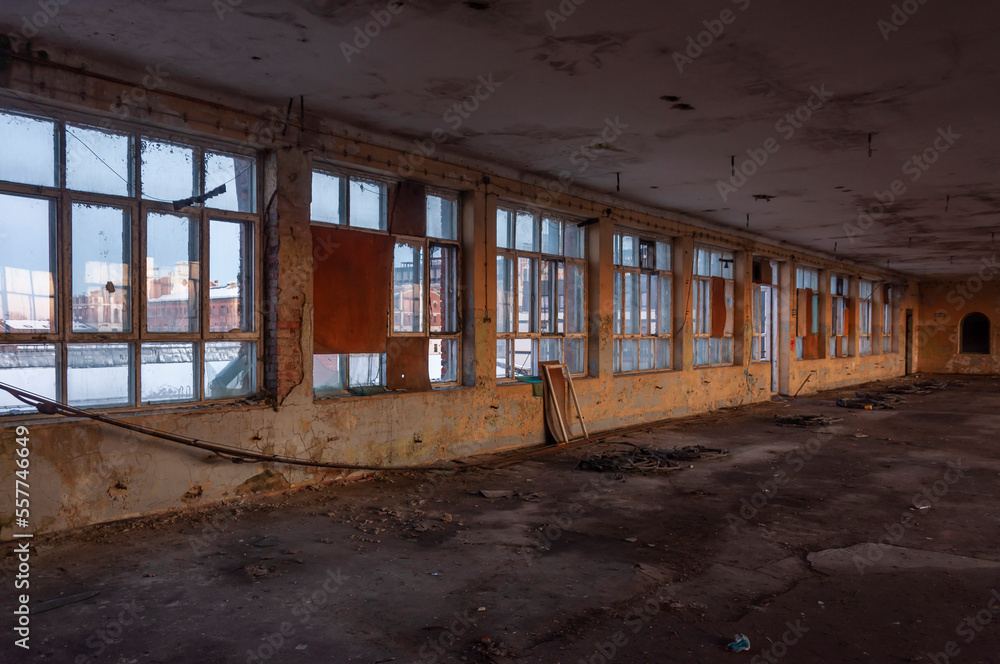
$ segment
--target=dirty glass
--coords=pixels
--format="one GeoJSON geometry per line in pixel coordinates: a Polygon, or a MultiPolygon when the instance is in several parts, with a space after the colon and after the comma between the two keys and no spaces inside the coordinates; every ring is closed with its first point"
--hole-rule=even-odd
{"type": "Polygon", "coordinates": [[[311,221],[340,225],[344,223],[345,211],[342,202],[342,178],[319,171],[312,171],[312,188],[311,221]]]}
{"type": "Polygon", "coordinates": [[[197,400],[196,359],[195,343],[148,343],[141,346],[141,400],[143,404],[189,401],[197,400]]]}
{"type": "Polygon", "coordinates": [[[205,154],[204,169],[206,193],[215,189],[221,185],[225,185],[226,191],[209,199],[205,203],[206,207],[238,212],[256,213],[256,159],[244,156],[209,152],[205,154]]]}
{"type": "Polygon", "coordinates": [[[141,170],[140,170],[142,198],[162,202],[171,202],[189,198],[197,194],[196,188],[194,158],[194,148],[174,144],[143,137],[141,141],[141,170]]]}
{"type": "Polygon", "coordinates": [[[67,349],[67,397],[70,405],[85,408],[99,408],[130,405],[134,402],[132,392],[134,367],[132,345],[125,343],[112,344],[68,344],[67,349]]]}
{"type": "Polygon", "coordinates": [[[419,333],[424,331],[424,244],[401,242],[395,243],[393,271],[393,331],[400,333],[419,333]]]}
{"type": "Polygon", "coordinates": [[[131,212],[121,207],[75,202],[72,206],[72,258],[73,332],[84,333],[131,332],[131,212]]]}
{"type": "Polygon", "coordinates": [[[252,248],[252,223],[212,219],[209,229],[210,263],[210,300],[209,329],[214,332],[253,331],[251,262],[252,248]]]}
{"type": "Polygon", "coordinates": [[[0,113],[0,160],[0,180],[25,184],[51,187],[57,186],[56,131],[56,122],[26,116],[4,113],[0,113]]]}
{"type": "Polygon", "coordinates": [[[147,216],[146,282],[147,330],[151,332],[178,332],[193,333],[199,331],[199,313],[198,284],[200,277],[198,226],[194,220],[185,216],[165,213],[151,212],[147,216]]]}
{"type": "Polygon", "coordinates": [[[55,284],[56,276],[55,237],[55,202],[48,199],[0,194],[0,233],[3,237],[0,247],[0,318],[5,333],[56,332],[55,284]]]}
{"type": "Polygon", "coordinates": [[[133,181],[132,138],[129,136],[86,127],[66,125],[66,187],[73,190],[121,196],[131,196],[133,192],[133,181]]]}
{"type": "Polygon", "coordinates": [[[350,181],[349,192],[350,227],[374,230],[387,230],[387,188],[386,183],[351,177],[350,181]]]}
{"type": "Polygon", "coordinates": [[[246,396],[254,393],[256,388],[255,374],[256,358],[256,346],[255,342],[234,341],[210,342],[205,344],[205,372],[204,379],[206,399],[231,398],[246,396]]]}
{"type": "Polygon", "coordinates": [[[432,195],[428,195],[426,199],[427,233],[428,237],[452,240],[458,240],[457,209],[457,202],[453,199],[432,195]]]}

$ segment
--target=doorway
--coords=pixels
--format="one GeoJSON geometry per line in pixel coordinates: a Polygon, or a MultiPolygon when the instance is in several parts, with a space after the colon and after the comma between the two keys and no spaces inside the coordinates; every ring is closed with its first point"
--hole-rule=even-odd
{"type": "Polygon", "coordinates": [[[778,390],[778,366],[777,351],[778,343],[777,307],[778,301],[776,287],[769,285],[761,285],[761,310],[763,327],[761,339],[761,360],[768,361],[771,368],[770,391],[774,395],[778,390]]]}

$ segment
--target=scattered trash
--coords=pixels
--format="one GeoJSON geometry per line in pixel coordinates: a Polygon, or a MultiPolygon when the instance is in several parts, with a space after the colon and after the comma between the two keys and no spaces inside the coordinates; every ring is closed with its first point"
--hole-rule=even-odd
{"type": "Polygon", "coordinates": [[[57,608],[86,600],[98,595],[100,591],[90,591],[65,597],[49,600],[34,604],[30,607],[29,612],[32,615],[40,614],[57,608]]]}
{"type": "Polygon", "coordinates": [[[600,472],[638,472],[642,473],[678,470],[683,467],[672,460],[669,453],[628,443],[613,443],[617,445],[628,445],[630,449],[609,450],[586,457],[579,462],[578,469],[600,472]]]}
{"type": "Polygon", "coordinates": [[[453,521],[453,517],[450,513],[445,513],[442,517],[442,521],[445,523],[450,523],[453,521]]]}
{"type": "MultiPolygon", "coordinates": [[[[852,409],[873,410],[878,410],[893,409],[892,405],[886,401],[871,397],[872,396],[858,396],[854,398],[839,398],[836,404],[840,407],[852,409]]],[[[864,393],[857,393],[860,395],[864,393]]]]}
{"type": "Polygon", "coordinates": [[[511,490],[480,490],[479,493],[482,496],[488,498],[499,498],[510,497],[514,495],[514,492],[511,490]]]}
{"type": "Polygon", "coordinates": [[[865,438],[870,437],[866,434],[861,433],[858,433],[854,434],[855,439],[856,438],[865,438]]]}
{"type": "Polygon", "coordinates": [[[624,538],[624,542],[635,543],[638,541],[638,538],[634,537],[624,538]]]}
{"type": "Polygon", "coordinates": [[[774,418],[777,424],[787,426],[800,426],[804,427],[811,426],[828,426],[841,420],[837,418],[828,417],[823,415],[775,415],[774,418]]]}
{"type": "Polygon", "coordinates": [[[485,607],[480,607],[476,610],[479,612],[484,612],[488,609],[485,607]]]}
{"type": "Polygon", "coordinates": [[[911,507],[911,509],[918,510],[927,510],[932,508],[931,504],[922,502],[920,503],[914,503],[911,507]]]}
{"type": "Polygon", "coordinates": [[[679,448],[675,447],[673,451],[665,452],[667,458],[678,461],[705,460],[713,460],[727,457],[729,453],[728,449],[712,448],[707,448],[701,445],[693,445],[679,448]]]}
{"type": "Polygon", "coordinates": [[[300,644],[294,647],[297,650],[304,650],[308,648],[307,644],[300,644]]]}
{"type": "Polygon", "coordinates": [[[940,381],[931,379],[911,383],[892,386],[888,387],[885,391],[895,394],[910,394],[923,395],[930,394],[935,391],[946,389],[950,387],[964,387],[969,384],[964,381],[940,381]]]}
{"type": "Polygon", "coordinates": [[[425,532],[431,529],[425,522],[420,521],[416,521],[409,524],[407,526],[408,529],[413,530],[417,532],[425,532]]]}
{"type": "Polygon", "coordinates": [[[727,646],[727,649],[734,652],[740,652],[750,650],[750,642],[747,636],[740,634],[734,635],[734,641],[727,646]]]}
{"type": "Polygon", "coordinates": [[[269,567],[261,564],[248,564],[243,567],[244,572],[254,580],[269,576],[276,568],[269,567]]]}
{"type": "Polygon", "coordinates": [[[273,536],[266,536],[252,543],[252,546],[259,547],[267,547],[276,546],[278,542],[277,537],[273,536]]]}

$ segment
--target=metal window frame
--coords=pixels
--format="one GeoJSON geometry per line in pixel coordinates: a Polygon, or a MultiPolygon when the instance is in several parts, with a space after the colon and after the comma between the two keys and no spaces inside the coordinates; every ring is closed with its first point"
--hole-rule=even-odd
{"type": "Polygon", "coordinates": [[[708,300],[706,312],[705,325],[709,331],[705,333],[699,333],[695,324],[697,312],[698,294],[694,289],[692,293],[692,327],[694,343],[692,359],[694,368],[728,367],[736,365],[735,348],[735,341],[733,341],[733,359],[728,362],[697,364],[697,339],[717,339],[734,339],[736,323],[735,310],[735,269],[731,278],[722,277],[726,283],[725,288],[731,283],[734,295],[733,307],[727,306],[727,316],[731,309],[733,318],[733,331],[725,334],[721,337],[711,337],[712,320],[711,291],[711,268],[712,254],[716,252],[720,253],[720,262],[728,254],[735,268],[735,250],[723,247],[701,244],[694,244],[694,259],[692,267],[692,287],[696,288],[697,282],[708,282],[708,300]],[[709,275],[702,275],[698,273],[698,262],[697,258],[699,250],[709,251],[709,275]]]}
{"type": "MultiPolygon", "coordinates": [[[[666,244],[670,253],[674,249],[674,238],[647,233],[632,228],[621,227],[614,229],[613,240],[614,246],[622,253],[622,237],[627,235],[636,238],[638,266],[628,266],[612,261],[612,279],[621,275],[622,291],[621,303],[614,303],[615,294],[614,288],[612,297],[615,316],[621,315],[622,333],[616,333],[612,327],[612,351],[614,355],[613,365],[616,375],[674,371],[673,325],[674,300],[672,291],[673,285],[673,260],[669,269],[662,269],[658,266],[651,268],[642,267],[641,249],[643,244],[653,243],[654,265],[656,258],[656,243],[666,244]],[[657,276],[659,281],[666,279],[669,284],[668,290],[671,294],[670,309],[665,320],[657,314],[657,334],[627,334],[625,326],[625,286],[626,274],[653,276],[657,276]],[[665,368],[637,369],[626,371],[622,370],[624,342],[634,340],[639,343],[639,356],[641,356],[641,341],[646,340],[654,340],[654,365],[655,365],[656,342],[665,341],[670,345],[670,367],[665,368]]],[[[657,295],[657,300],[661,310],[660,296],[664,287],[660,286],[660,291],[657,295]]],[[[652,311],[650,306],[647,316],[652,311]]]]}

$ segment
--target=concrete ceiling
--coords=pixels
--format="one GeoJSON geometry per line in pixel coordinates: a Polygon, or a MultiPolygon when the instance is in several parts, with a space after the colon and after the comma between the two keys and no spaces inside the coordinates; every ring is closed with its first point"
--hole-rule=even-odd
{"type": "MultiPolygon", "coordinates": [[[[304,95],[307,109],[368,130],[424,141],[438,128],[449,132],[437,154],[464,156],[551,177],[567,170],[575,185],[615,194],[617,173],[621,173],[621,199],[747,229],[781,240],[917,276],[969,275],[996,250],[990,235],[998,230],[1000,147],[998,5],[987,1],[907,0],[893,19],[893,3],[858,0],[819,3],[761,0],[672,1],[541,0],[405,0],[387,6],[387,0],[93,0],[64,4],[38,37],[109,62],[140,68],[159,65],[171,80],[230,92],[284,108],[287,98],[304,95]],[[477,92],[481,77],[499,83],[460,124],[448,110],[477,92]],[[391,19],[366,46],[355,32],[388,7],[391,19]],[[833,96],[795,122],[780,122],[808,102],[816,89],[833,96]],[[731,184],[733,155],[738,169],[758,171],[724,197],[719,182],[731,184]],[[702,34],[703,50],[679,69],[676,57],[702,34]],[[895,200],[882,215],[874,192],[890,191],[896,182],[895,200]],[[767,146],[774,152],[756,170],[747,165],[749,149],[761,159],[767,146]],[[871,223],[858,224],[861,211],[874,212],[871,223]],[[623,129],[601,135],[609,120],[623,129]],[[706,21],[722,35],[708,40],[706,21]],[[933,165],[910,161],[924,153],[933,165]],[[601,143],[589,156],[579,149],[601,143]]],[[[0,9],[0,23],[16,27],[39,10],[38,0],[5,0],[0,9]]]]}

